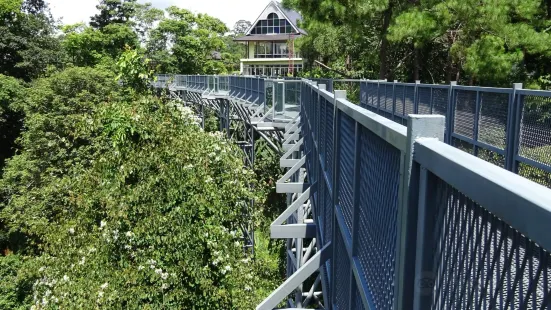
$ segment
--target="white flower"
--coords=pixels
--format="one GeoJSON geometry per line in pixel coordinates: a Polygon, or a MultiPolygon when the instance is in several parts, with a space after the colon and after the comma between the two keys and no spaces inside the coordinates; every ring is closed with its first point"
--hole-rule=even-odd
{"type": "Polygon", "coordinates": [[[132,248],[131,247],[130,245],[125,245],[124,248],[128,250],[132,248]]]}
{"type": "Polygon", "coordinates": [[[212,152],[207,155],[210,157],[215,157],[216,155],[216,153],[212,152]]]}
{"type": "Polygon", "coordinates": [[[245,285],[245,289],[246,291],[250,291],[253,289],[251,287],[247,285],[246,287],[245,285]]]}
{"type": "Polygon", "coordinates": [[[38,270],[41,272],[43,272],[45,269],[45,267],[43,266],[38,270]]]}
{"type": "Polygon", "coordinates": [[[163,282],[162,287],[163,290],[168,288],[168,284],[164,283],[163,282]]]}
{"type": "Polygon", "coordinates": [[[98,297],[101,297],[99,298],[103,297],[103,293],[104,295],[103,291],[99,291],[98,293],[98,297]]]}
{"type": "Polygon", "coordinates": [[[234,244],[237,248],[238,247],[241,245],[239,241],[235,241],[234,244]]]}
{"type": "Polygon", "coordinates": [[[75,229],[73,228],[69,228],[68,231],[70,234],[74,234],[75,233],[75,229]]]}
{"type": "Polygon", "coordinates": [[[231,269],[232,268],[228,265],[226,265],[225,268],[225,270],[230,271],[231,269]]]}
{"type": "Polygon", "coordinates": [[[102,220],[101,222],[100,220],[100,228],[104,228],[107,224],[107,222],[102,220]]]}
{"type": "Polygon", "coordinates": [[[155,266],[154,265],[150,265],[150,269],[155,269],[155,266]]]}
{"type": "Polygon", "coordinates": [[[65,282],[69,281],[69,278],[66,274],[65,276],[64,274],[63,279],[65,282]]]}
{"type": "Polygon", "coordinates": [[[155,273],[160,274],[158,275],[162,274],[162,269],[160,268],[156,269],[155,268],[155,273]]]}
{"type": "Polygon", "coordinates": [[[79,265],[83,265],[84,264],[86,259],[84,258],[86,257],[82,257],[80,261],[79,260],[79,265]]]}
{"type": "Polygon", "coordinates": [[[189,164],[185,166],[184,169],[192,169],[194,166],[191,164],[189,164]]]}
{"type": "Polygon", "coordinates": [[[108,282],[105,283],[100,286],[100,287],[102,290],[106,289],[108,286],[108,282]]]}
{"type": "Polygon", "coordinates": [[[162,273],[161,276],[162,279],[165,280],[167,279],[169,274],[167,273],[162,273]]]}
{"type": "Polygon", "coordinates": [[[141,265],[139,267],[138,265],[138,270],[143,270],[145,267],[141,265]]]}
{"type": "Polygon", "coordinates": [[[209,177],[204,181],[207,183],[209,183],[213,181],[214,180],[210,177],[209,177]]]}
{"type": "Polygon", "coordinates": [[[131,231],[127,231],[125,235],[130,238],[134,235],[131,231]]]}
{"type": "Polygon", "coordinates": [[[147,261],[148,264],[155,265],[156,263],[156,261],[152,259],[151,259],[147,261]]]}
{"type": "Polygon", "coordinates": [[[246,264],[249,263],[249,258],[244,258],[246,259],[242,259],[241,261],[246,264]]]}

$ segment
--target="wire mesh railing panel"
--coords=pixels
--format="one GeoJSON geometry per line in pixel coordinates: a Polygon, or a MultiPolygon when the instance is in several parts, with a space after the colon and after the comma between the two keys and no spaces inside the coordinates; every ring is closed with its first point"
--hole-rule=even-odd
{"type": "Polygon", "coordinates": [[[456,93],[455,109],[454,113],[455,115],[453,132],[464,136],[473,140],[474,136],[474,127],[476,108],[477,92],[469,90],[457,90],[456,93]]]}
{"type": "Polygon", "coordinates": [[[413,85],[406,85],[408,84],[404,85],[405,89],[404,103],[405,105],[405,116],[416,113],[415,104],[415,95],[416,87],[413,85]]]}
{"type": "Polygon", "coordinates": [[[324,240],[326,244],[332,240],[333,215],[334,211],[334,207],[332,202],[333,200],[326,184],[323,180],[320,180],[320,186],[324,187],[323,195],[324,194],[323,200],[324,216],[324,240]]]}
{"type": "Polygon", "coordinates": [[[357,254],[365,280],[369,288],[367,294],[371,296],[376,309],[392,309],[394,294],[395,276],[397,212],[399,198],[400,162],[401,152],[396,149],[378,136],[363,127],[361,131],[360,162],[359,225],[358,231],[353,232],[358,234],[357,254]]]}
{"type": "Polygon", "coordinates": [[[518,168],[519,174],[551,188],[551,95],[543,92],[532,92],[534,93],[521,94],[519,99],[521,108],[519,141],[518,148],[518,158],[520,162],[518,168]]]}
{"type": "Polygon", "coordinates": [[[333,92],[333,81],[332,79],[320,78],[308,78],[312,81],[315,82],[319,85],[324,84],[322,85],[326,85],[326,90],[329,92],[333,92]]]}
{"type": "MultiPolygon", "coordinates": [[[[320,129],[320,134],[318,142],[319,149],[323,159],[325,158],[326,146],[326,142],[325,137],[327,132],[326,128],[327,124],[324,120],[318,124],[320,129]]],[[[321,97],[318,105],[320,110],[320,115],[325,115],[326,113],[327,106],[326,99],[321,97]]],[[[324,163],[324,168],[325,166],[325,161],[324,163]]]]}
{"type": "Polygon", "coordinates": [[[480,115],[478,121],[478,136],[477,140],[504,150],[506,146],[506,136],[509,108],[510,94],[504,93],[480,92],[480,115]]]}
{"type": "Polygon", "coordinates": [[[273,82],[269,80],[265,80],[264,85],[264,103],[265,101],[264,109],[264,113],[267,113],[269,109],[273,107],[273,82]]]}
{"type": "Polygon", "coordinates": [[[346,80],[333,80],[333,89],[336,90],[345,90],[347,93],[347,100],[355,104],[360,104],[360,84],[361,80],[348,79],[346,80]]]}
{"type": "Polygon", "coordinates": [[[326,161],[325,166],[329,181],[331,181],[333,177],[333,167],[334,153],[333,149],[334,145],[333,136],[333,126],[334,106],[332,102],[325,100],[326,103],[324,119],[323,122],[325,122],[325,139],[326,143],[325,148],[325,155],[326,153],[325,159],[326,161]]]}
{"type": "Polygon", "coordinates": [[[433,114],[431,113],[432,101],[432,88],[429,86],[425,87],[418,87],[418,114],[433,114]]]}
{"type": "Polygon", "coordinates": [[[353,305],[351,305],[351,309],[358,310],[364,309],[363,303],[359,290],[358,290],[356,285],[355,285],[353,301],[353,305]]]}
{"type": "Polygon", "coordinates": [[[334,245],[336,253],[340,253],[336,256],[336,260],[334,265],[335,271],[334,273],[335,277],[335,285],[336,289],[334,293],[334,304],[336,309],[349,310],[350,308],[349,302],[350,286],[350,273],[351,271],[350,258],[347,253],[348,253],[345,245],[344,240],[340,232],[336,232],[335,237],[335,243],[334,245]]]}
{"type": "Polygon", "coordinates": [[[447,87],[443,88],[433,88],[432,99],[432,110],[431,114],[446,115],[448,111],[448,103],[449,89],[450,88],[447,87]]]}
{"type": "Polygon", "coordinates": [[[347,114],[340,113],[340,122],[339,139],[340,143],[339,148],[340,156],[339,167],[340,171],[338,175],[339,176],[338,185],[338,204],[340,205],[348,232],[351,233],[352,229],[353,197],[354,160],[355,150],[355,122],[347,114]]]}
{"type": "MultiPolygon", "coordinates": [[[[402,85],[396,85],[395,88],[395,96],[396,100],[395,109],[395,116],[399,114],[402,118],[401,119],[405,118],[406,114],[405,113],[405,94],[406,86],[402,85]]],[[[403,123],[400,119],[399,123],[403,123]]]]}
{"type": "Polygon", "coordinates": [[[433,215],[435,224],[429,233],[434,237],[430,246],[434,249],[434,265],[428,276],[434,278],[434,285],[431,290],[423,293],[432,294],[432,309],[549,309],[551,282],[551,257],[550,253],[444,181],[434,176],[436,180],[436,211],[433,215]]]}

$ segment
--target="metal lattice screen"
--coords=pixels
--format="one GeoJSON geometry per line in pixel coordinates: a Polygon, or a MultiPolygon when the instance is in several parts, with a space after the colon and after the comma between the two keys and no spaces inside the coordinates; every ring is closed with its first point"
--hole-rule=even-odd
{"type": "Polygon", "coordinates": [[[431,309],[549,309],[551,282],[551,254],[521,233],[449,184],[437,177],[433,177],[431,182],[435,183],[436,192],[433,197],[436,206],[432,221],[434,225],[430,227],[433,238],[431,245],[434,255],[434,263],[431,270],[424,274],[425,279],[431,282],[422,293],[431,295],[431,309]]]}

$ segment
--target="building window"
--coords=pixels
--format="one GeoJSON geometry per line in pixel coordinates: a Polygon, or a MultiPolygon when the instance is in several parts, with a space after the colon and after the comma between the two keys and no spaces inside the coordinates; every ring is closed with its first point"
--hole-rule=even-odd
{"type": "MultiPolygon", "coordinates": [[[[284,77],[289,75],[289,65],[285,64],[286,65],[243,65],[243,74],[246,75],[264,76],[275,77],[284,77]]],[[[303,64],[294,64],[293,69],[293,73],[296,74],[297,72],[302,70],[303,64]]]]}
{"type": "Polygon", "coordinates": [[[290,34],[295,32],[292,26],[287,20],[283,18],[279,18],[279,16],[275,13],[270,13],[266,20],[259,20],[255,26],[251,31],[251,34],[290,34]]]}
{"type": "MultiPolygon", "coordinates": [[[[287,42],[256,42],[255,45],[255,53],[254,58],[289,58],[289,50],[287,42]]],[[[296,50],[293,56],[292,54],[292,58],[299,58],[298,52],[297,54],[296,50]]]]}

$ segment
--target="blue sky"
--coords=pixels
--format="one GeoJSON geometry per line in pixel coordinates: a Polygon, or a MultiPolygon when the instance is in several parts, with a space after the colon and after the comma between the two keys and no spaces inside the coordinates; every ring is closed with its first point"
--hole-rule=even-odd
{"type": "MultiPolygon", "coordinates": [[[[244,19],[253,22],[269,2],[269,0],[152,0],[148,1],[140,0],[140,2],[151,2],[155,7],[164,9],[169,6],[173,5],[199,13],[206,13],[222,20],[231,29],[237,20],[244,19]]],[[[79,22],[88,22],[90,17],[96,13],[96,6],[100,0],[48,0],[52,13],[56,19],[61,18],[64,24],[71,24],[79,22]]]]}

